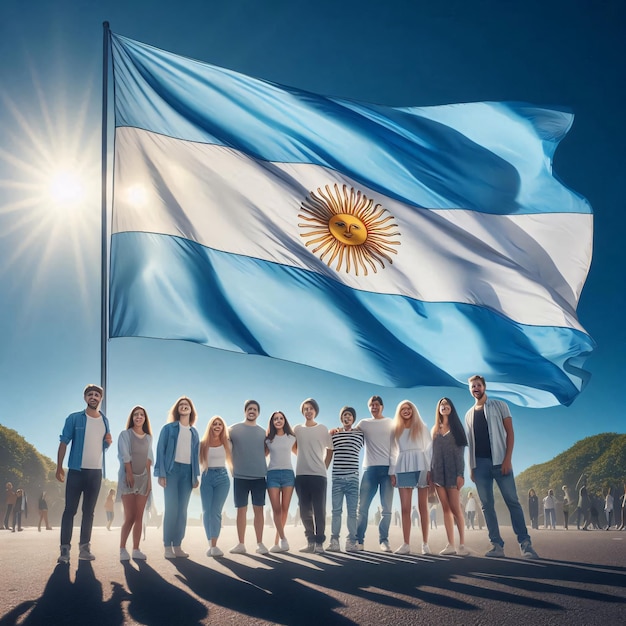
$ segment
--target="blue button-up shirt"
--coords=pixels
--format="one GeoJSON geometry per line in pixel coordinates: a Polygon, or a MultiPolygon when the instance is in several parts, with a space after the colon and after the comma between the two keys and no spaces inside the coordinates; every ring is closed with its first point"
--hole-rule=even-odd
{"type": "MultiPolygon", "coordinates": [[[[69,415],[66,419],[63,430],[60,436],[60,441],[66,445],[72,442],[68,464],[68,468],[74,470],[81,470],[87,418],[86,411],[84,410],[69,415]]],[[[110,444],[103,439],[103,476],[105,476],[105,457],[104,453],[110,444]]],[[[100,412],[105,428],[105,437],[110,431],[108,419],[100,412]]]]}

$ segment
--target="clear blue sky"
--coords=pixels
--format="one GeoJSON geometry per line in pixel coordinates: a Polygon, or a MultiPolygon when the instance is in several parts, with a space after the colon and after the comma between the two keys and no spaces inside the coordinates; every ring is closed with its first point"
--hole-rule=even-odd
{"type": "MultiPolygon", "coordinates": [[[[550,459],[583,437],[609,431],[625,432],[622,389],[626,372],[625,220],[622,187],[626,140],[623,119],[626,66],[623,41],[626,7],[622,1],[529,0],[522,3],[456,0],[302,0],[185,0],[177,3],[143,0],[128,2],[77,0],[4,0],[0,5],[2,71],[0,83],[0,422],[16,430],[45,454],[54,458],[63,421],[69,412],[83,408],[82,387],[99,379],[100,190],[99,185],[102,42],[102,22],[108,20],[113,31],[164,49],[277,82],[331,95],[400,106],[491,100],[510,100],[571,107],[576,114],[575,125],[556,153],[554,169],[563,182],[588,198],[595,212],[594,259],[579,309],[579,319],[599,345],[586,365],[593,375],[588,386],[570,408],[512,409],[516,431],[515,472],[550,459]],[[47,187],[51,176],[60,165],[80,174],[86,185],[79,202],[58,201],[47,187]]],[[[108,413],[115,434],[121,430],[132,404],[145,404],[157,432],[175,398],[185,393],[197,403],[201,431],[212,414],[221,414],[229,424],[241,420],[243,401],[252,396],[261,402],[263,426],[272,410],[282,408],[293,423],[299,421],[300,400],[313,395],[321,406],[321,422],[335,424],[340,406],[351,403],[362,417],[367,415],[366,399],[375,392],[384,398],[387,416],[404,397],[415,401],[427,423],[432,424],[436,399],[446,394],[464,411],[472,403],[468,392],[456,389],[385,389],[294,365],[177,342],[119,338],[109,343],[108,413]]]]}

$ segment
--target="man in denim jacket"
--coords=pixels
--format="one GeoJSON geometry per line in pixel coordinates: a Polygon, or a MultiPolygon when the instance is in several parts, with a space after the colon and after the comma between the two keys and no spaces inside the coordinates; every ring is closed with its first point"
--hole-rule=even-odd
{"type": "Polygon", "coordinates": [[[84,410],[71,414],[67,417],[61,434],[57,458],[56,479],[61,482],[66,482],[66,501],[61,523],[59,563],[69,563],[73,522],[81,495],[83,499],[79,549],[79,560],[91,560],[95,558],[90,549],[90,543],[95,507],[102,480],[104,467],[104,453],[112,441],[108,419],[98,410],[103,396],[103,389],[91,383],[84,388],[84,398],[87,405],[84,410]],[[71,443],[67,479],[63,467],[67,446],[71,443]]]}

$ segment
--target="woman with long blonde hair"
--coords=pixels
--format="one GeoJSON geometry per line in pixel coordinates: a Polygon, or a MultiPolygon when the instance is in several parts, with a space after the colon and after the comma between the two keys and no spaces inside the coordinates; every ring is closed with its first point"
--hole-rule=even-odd
{"type": "Polygon", "coordinates": [[[200,490],[203,514],[203,523],[206,535],[210,545],[207,556],[216,557],[223,556],[223,552],[216,546],[221,530],[222,511],[230,487],[230,480],[227,469],[227,465],[232,471],[232,461],[230,441],[226,424],[220,416],[213,416],[209,422],[200,443],[200,465],[202,472],[200,490]]]}
{"type": "Polygon", "coordinates": [[[464,484],[464,450],[468,443],[465,431],[455,408],[451,400],[444,397],[437,403],[435,424],[432,429],[433,447],[431,470],[431,482],[435,484],[438,496],[442,505],[444,522],[448,543],[440,553],[442,555],[468,555],[469,551],[465,548],[464,541],[465,522],[460,500],[460,492],[464,484]],[[454,533],[454,523],[455,519],[459,535],[459,546],[455,548],[454,533]]]}
{"type": "Polygon", "coordinates": [[[394,418],[391,451],[391,463],[389,472],[393,486],[398,488],[401,506],[401,518],[404,543],[394,552],[398,554],[410,554],[410,543],[412,496],[413,489],[418,487],[420,473],[429,471],[431,458],[431,436],[426,425],[423,421],[416,406],[407,399],[398,404],[394,418]]]}

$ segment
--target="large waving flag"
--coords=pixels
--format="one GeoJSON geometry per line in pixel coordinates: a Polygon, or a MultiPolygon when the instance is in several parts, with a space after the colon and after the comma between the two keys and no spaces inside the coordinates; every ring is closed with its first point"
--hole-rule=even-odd
{"type": "Polygon", "coordinates": [[[270,83],[170,53],[112,34],[116,124],[110,296],[110,337],[138,336],[187,340],[227,350],[282,359],[386,386],[461,386],[474,373],[485,375],[493,392],[523,406],[571,404],[588,376],[580,367],[595,345],[577,320],[576,308],[592,257],[592,214],[587,202],[552,176],[552,155],[574,119],[568,112],[523,104],[477,103],[430,107],[393,108],[326,97],[270,83]]]}

